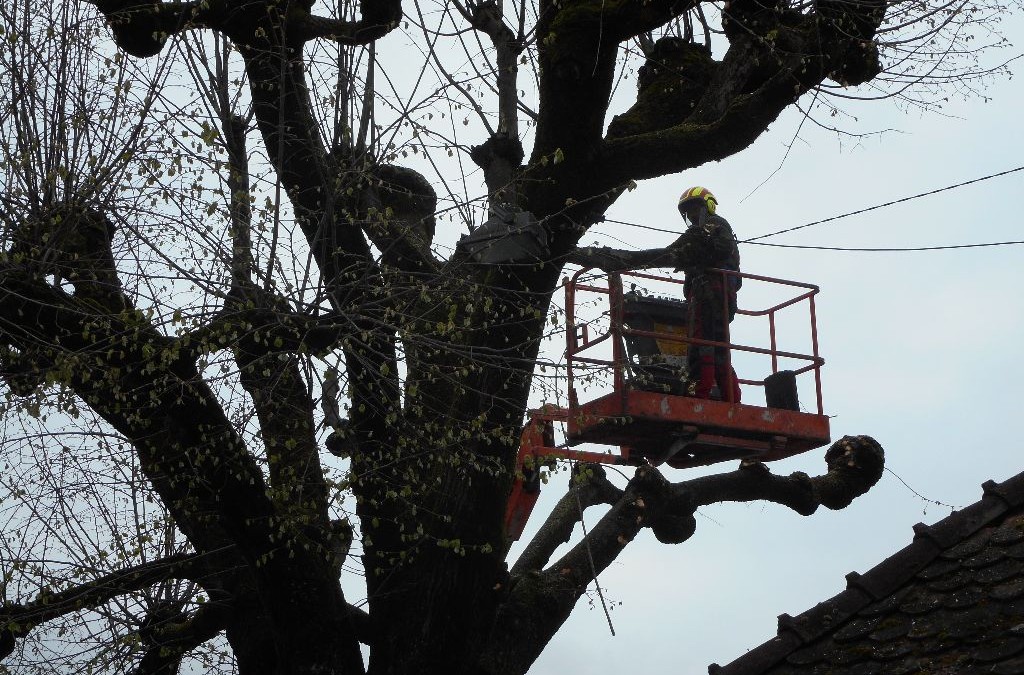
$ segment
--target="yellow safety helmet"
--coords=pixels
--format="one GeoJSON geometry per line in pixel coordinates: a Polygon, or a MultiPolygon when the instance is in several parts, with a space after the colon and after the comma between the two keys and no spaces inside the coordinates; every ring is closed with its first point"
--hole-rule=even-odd
{"type": "Polygon", "coordinates": [[[698,201],[703,201],[707,208],[709,214],[714,214],[717,206],[717,200],[713,194],[706,188],[699,186],[695,186],[684,191],[680,197],[678,203],[678,208],[681,214],[685,214],[685,208],[692,205],[698,201]]]}

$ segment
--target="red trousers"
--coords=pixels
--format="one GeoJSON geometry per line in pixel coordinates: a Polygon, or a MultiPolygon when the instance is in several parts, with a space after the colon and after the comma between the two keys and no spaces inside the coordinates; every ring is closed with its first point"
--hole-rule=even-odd
{"type": "MultiPolygon", "coordinates": [[[[731,367],[728,348],[705,345],[690,345],[688,360],[691,376],[696,382],[694,397],[707,399],[712,398],[737,403],[741,401],[741,393],[735,370],[731,367]]],[[[735,291],[725,291],[719,279],[706,279],[704,284],[696,284],[687,296],[690,308],[690,337],[725,343],[730,342],[724,294],[730,293],[729,301],[731,307],[735,307],[735,291]]]]}

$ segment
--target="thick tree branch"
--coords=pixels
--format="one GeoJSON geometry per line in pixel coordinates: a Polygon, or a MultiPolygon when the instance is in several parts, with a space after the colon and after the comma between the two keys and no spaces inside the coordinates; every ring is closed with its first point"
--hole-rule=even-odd
{"type": "MultiPolygon", "coordinates": [[[[229,193],[229,208],[231,228],[232,254],[230,265],[232,284],[232,288],[241,288],[254,281],[252,276],[256,269],[252,250],[250,180],[245,120],[241,117],[224,110],[221,114],[222,133],[228,156],[228,168],[226,180],[229,193]]],[[[226,102],[227,98],[226,83],[224,83],[220,98],[226,102]]],[[[225,78],[227,72],[225,63],[223,70],[225,78]]]]}
{"type": "Polygon", "coordinates": [[[605,23],[611,32],[609,37],[620,43],[661,27],[696,7],[699,3],[695,0],[620,0],[605,4],[605,23]]]}
{"type": "Polygon", "coordinates": [[[270,158],[291,201],[301,228],[321,271],[323,282],[335,312],[352,318],[353,338],[342,343],[351,399],[353,440],[365,465],[356,463],[358,479],[352,486],[359,499],[359,513],[367,540],[394,550],[400,546],[401,535],[397,530],[386,536],[380,528],[394,529],[392,513],[382,513],[375,473],[378,463],[394,460],[394,420],[402,415],[394,332],[385,319],[391,300],[358,224],[359,200],[369,178],[362,172],[340,173],[337,160],[327,155],[314,119],[301,56],[269,32],[266,49],[242,49],[251,83],[255,115],[270,158]],[[381,299],[367,304],[368,298],[381,299]]]}
{"type": "Polygon", "coordinates": [[[771,501],[788,507],[803,515],[810,515],[822,504],[833,509],[843,508],[858,496],[863,494],[880,479],[884,465],[883,451],[876,441],[866,436],[847,436],[835,443],[826,453],[827,473],[813,479],[799,472],[787,477],[773,476],[763,464],[746,465],[730,473],[670,485],[653,467],[640,467],[618,500],[583,540],[543,572],[528,571],[514,579],[510,598],[500,611],[499,620],[502,630],[493,634],[483,662],[494,673],[524,673],[565,620],[594,577],[604,571],[644,527],[649,527],[658,539],[665,543],[682,543],[696,531],[695,511],[701,506],[724,501],[771,501]]]}
{"type": "Polygon", "coordinates": [[[364,610],[358,607],[352,605],[348,605],[347,610],[349,621],[358,640],[364,644],[371,645],[375,642],[374,638],[373,625],[369,614],[364,610]]]}
{"type": "Polygon", "coordinates": [[[705,124],[683,124],[664,130],[608,140],[603,144],[600,160],[603,177],[610,183],[651,178],[699,166],[705,163],[725,158],[749,146],[803,91],[785,75],[779,75],[757,92],[743,95],[732,101],[726,113],[716,120],[705,124]]]}
{"type": "MultiPolygon", "coordinates": [[[[195,4],[141,3],[128,0],[100,0],[100,8],[111,21],[119,44],[130,53],[143,56],[159,52],[166,35],[196,24],[221,30],[238,45],[246,62],[256,119],[269,157],[288,196],[319,267],[335,310],[351,314],[351,301],[361,299],[363,291],[353,292],[365,282],[379,283],[368,244],[353,221],[358,201],[346,198],[344,185],[339,184],[337,168],[323,147],[305,79],[301,45],[308,20],[308,5],[290,2],[288,15],[281,14],[282,6],[269,2],[237,2],[225,0],[204,4],[199,16],[195,4]]],[[[385,410],[398,408],[397,363],[393,339],[372,317],[355,325],[360,334],[369,336],[368,344],[357,344],[345,350],[355,408],[379,413],[381,398],[386,399],[385,410]]],[[[366,25],[357,31],[360,40],[381,35],[377,27],[397,25],[400,4],[394,1],[365,0],[362,4],[366,25]]],[[[386,442],[386,428],[382,421],[354,419],[363,437],[375,436],[381,442],[386,442]]]]}
{"type": "Polygon", "coordinates": [[[242,53],[250,80],[255,116],[270,160],[295,210],[296,216],[328,285],[340,284],[346,287],[361,278],[372,261],[371,252],[358,227],[351,222],[358,208],[355,202],[346,198],[344,185],[322,142],[310,99],[301,56],[275,36],[268,35],[267,44],[258,48],[243,48],[242,53]]]}
{"type": "Polygon", "coordinates": [[[367,44],[386,35],[398,26],[402,13],[401,0],[360,0],[361,19],[354,21],[346,21],[309,14],[310,3],[289,3],[289,13],[283,17],[278,3],[268,1],[230,0],[198,0],[190,2],[158,2],[134,0],[88,0],[103,13],[111,28],[118,46],[131,55],[142,58],[153,56],[161,51],[169,38],[193,28],[209,28],[223,32],[239,45],[249,45],[259,38],[263,21],[269,16],[282,23],[287,19],[289,44],[298,49],[306,41],[323,38],[349,45],[367,44]]]}
{"type": "MultiPolygon", "coordinates": [[[[329,524],[327,483],[320,461],[313,414],[315,405],[302,376],[297,358],[292,355],[282,360],[277,352],[267,350],[250,332],[237,342],[234,352],[242,384],[251,397],[258,419],[268,461],[272,494],[280,513],[295,520],[293,525],[310,532],[327,533],[329,524]]],[[[274,305],[287,312],[286,300],[251,285],[241,293],[241,302],[274,311],[274,305]]],[[[317,545],[327,550],[327,541],[315,541],[317,545]]]]}
{"type": "Polygon", "coordinates": [[[668,23],[694,6],[693,0],[583,0],[564,3],[549,1],[542,2],[537,28],[540,62],[540,101],[536,139],[531,165],[537,165],[542,158],[560,148],[570,163],[582,162],[573,168],[584,170],[584,164],[592,160],[600,142],[613,81],[615,59],[619,43],[668,23]]]}
{"type": "Polygon", "coordinates": [[[522,42],[505,22],[499,4],[493,0],[485,0],[481,2],[472,4],[467,17],[473,26],[489,37],[496,54],[496,68],[494,84],[498,94],[498,134],[503,134],[514,143],[519,143],[518,105],[519,101],[519,93],[517,88],[518,58],[523,48],[522,42]]]}
{"type": "Polygon", "coordinates": [[[258,356],[276,355],[300,352],[316,355],[324,355],[338,348],[346,338],[350,338],[355,330],[355,318],[332,311],[316,315],[295,310],[280,300],[271,306],[246,304],[246,298],[257,292],[250,286],[246,291],[239,287],[229,295],[224,307],[208,323],[182,335],[179,341],[181,349],[189,353],[192,360],[198,359],[199,355],[220,349],[229,349],[245,341],[248,349],[258,356]]]}
{"type": "Polygon", "coordinates": [[[820,504],[834,510],[845,508],[857,497],[867,492],[881,477],[884,467],[884,451],[875,440],[867,436],[845,436],[830,447],[825,456],[829,472],[817,477],[809,477],[799,471],[788,477],[774,476],[764,464],[753,464],[732,473],[705,477],[674,486],[675,491],[692,499],[696,507],[724,501],[771,501],[787,507],[802,515],[812,515],[820,504]]]}
{"type": "MultiPolygon", "coordinates": [[[[547,170],[538,170],[543,158],[549,157],[558,150],[567,161],[562,171],[583,170],[583,164],[589,161],[601,138],[613,83],[618,42],[609,32],[614,22],[605,23],[606,3],[590,0],[562,4],[553,0],[547,0],[541,4],[537,26],[539,66],[539,103],[535,142],[530,162],[535,174],[530,178],[546,178],[547,170]]],[[[551,171],[553,179],[559,180],[561,172],[551,171]]]]}
{"type": "Polygon", "coordinates": [[[583,540],[545,571],[529,571],[514,579],[510,597],[500,609],[497,624],[501,628],[493,633],[482,660],[485,671],[494,675],[520,675],[526,671],[568,617],[577,601],[597,574],[604,570],[645,525],[646,508],[656,500],[664,500],[669,490],[669,483],[652,467],[644,466],[639,468],[619,499],[583,540]]]}
{"type": "Polygon", "coordinates": [[[673,243],[664,248],[639,250],[617,249],[606,247],[589,247],[577,248],[567,255],[566,262],[585,267],[602,269],[607,272],[657,268],[671,268],[680,269],[702,265],[714,258],[713,243],[696,231],[688,230],[683,231],[673,243]]]}
{"type": "Polygon", "coordinates": [[[44,350],[59,367],[57,371],[93,409],[135,444],[144,472],[186,536],[203,553],[234,543],[251,569],[262,605],[276,622],[297,621],[312,610],[323,614],[317,631],[275,635],[279,651],[304,655],[289,664],[301,669],[304,658],[324,658],[303,646],[331,633],[333,657],[353,672],[362,671],[362,662],[343,608],[344,600],[330,560],[313,547],[305,548],[295,527],[286,527],[269,496],[261,472],[197,370],[172,340],[159,334],[136,312],[117,315],[85,310],[89,305],[42,283],[23,270],[9,266],[0,272],[0,333],[6,340],[44,350]],[[294,598],[305,597],[301,608],[294,598]]]}
{"type": "Polygon", "coordinates": [[[797,98],[830,77],[853,83],[866,82],[879,72],[878,55],[871,41],[886,10],[882,2],[819,4],[817,13],[803,14],[793,11],[771,11],[757,3],[737,2],[724,22],[731,46],[720,63],[698,55],[685,45],[675,46],[671,40],[658,42],[669,58],[658,57],[662,70],[641,83],[637,106],[613,121],[601,152],[602,174],[610,184],[673,173],[727,157],[747,147],[797,98]]]}
{"type": "MultiPolygon", "coordinates": [[[[329,533],[328,490],[320,460],[313,415],[314,403],[307,390],[296,358],[280,359],[277,353],[268,353],[258,334],[246,331],[235,346],[235,358],[240,370],[241,383],[253,400],[268,460],[271,488],[279,510],[309,531],[329,533]]],[[[228,162],[232,240],[234,244],[231,264],[232,290],[225,311],[230,311],[235,306],[258,308],[269,314],[291,315],[287,301],[252,282],[251,218],[248,157],[246,150],[244,120],[224,114],[222,121],[222,132],[228,151],[228,162]]],[[[314,541],[316,545],[329,551],[327,541],[314,541]]]]}
{"type": "Polygon", "coordinates": [[[20,349],[42,351],[55,366],[53,375],[69,382],[87,403],[139,448],[144,467],[157,490],[181,527],[206,520],[203,527],[185,532],[200,550],[208,550],[224,544],[210,515],[220,513],[228,520],[219,523],[242,537],[256,513],[244,511],[263,502],[262,478],[207,387],[201,381],[193,363],[184,358],[177,341],[161,335],[136,311],[114,315],[45,284],[24,270],[10,266],[0,272],[0,334],[20,349]],[[239,490],[238,502],[220,501],[229,484],[239,490]],[[211,471],[196,484],[194,472],[211,471]],[[212,462],[212,446],[217,446],[217,462],[212,462]],[[225,509],[241,509],[229,515],[225,509]]]}
{"type": "Polygon", "coordinates": [[[120,48],[131,55],[142,58],[153,56],[160,52],[169,38],[189,28],[213,27],[223,21],[228,8],[225,2],[212,3],[199,1],[187,2],[141,2],[137,0],[90,0],[104,15],[113,32],[115,41],[120,48]]]}
{"type": "Polygon", "coordinates": [[[187,653],[214,638],[227,627],[231,612],[229,607],[222,601],[210,601],[191,614],[181,610],[165,609],[160,604],[152,610],[140,632],[148,648],[135,668],[134,675],[178,675],[182,659],[187,653]]]}
{"type": "MultiPolygon", "coordinates": [[[[47,217],[25,223],[9,254],[23,263],[0,268],[0,337],[23,354],[33,354],[49,367],[50,377],[66,381],[101,415],[139,446],[145,471],[151,472],[155,488],[182,526],[187,527],[196,508],[208,514],[220,512],[216,493],[205,493],[188,487],[191,476],[176,459],[192,449],[175,411],[190,409],[188,417],[198,424],[209,422],[211,434],[203,445],[216,439],[218,406],[211,392],[205,390],[194,367],[177,341],[161,335],[141,313],[136,311],[123,293],[110,246],[114,231],[109,218],[69,203],[47,217]],[[46,273],[71,281],[74,296],[41,281],[46,273]],[[176,430],[166,437],[155,431],[162,427],[176,430]]],[[[225,545],[222,532],[212,521],[193,532],[186,532],[198,550],[214,550],[225,545]]],[[[232,466],[226,453],[217,471],[226,471],[242,480],[252,476],[257,487],[262,480],[255,465],[232,466]]],[[[222,418],[220,426],[231,437],[230,424],[222,418]]]]}
{"type": "Polygon", "coordinates": [[[0,605],[0,661],[12,652],[15,646],[15,640],[25,636],[35,627],[66,614],[94,608],[118,596],[140,590],[169,579],[190,579],[201,582],[203,565],[199,556],[192,554],[180,554],[122,569],[102,576],[92,581],[78,585],[63,591],[42,593],[29,603],[0,605]]]}
{"type": "Polygon", "coordinates": [[[553,509],[540,529],[524,550],[510,571],[513,576],[521,575],[529,571],[541,569],[548,561],[558,547],[568,541],[576,524],[581,521],[583,511],[589,507],[599,504],[614,504],[622,498],[622,490],[613,485],[606,477],[605,468],[595,464],[583,464],[577,466],[572,475],[570,489],[559,501],[553,509]]]}
{"type": "Polygon", "coordinates": [[[369,179],[362,193],[366,216],[363,228],[369,238],[381,253],[383,266],[416,275],[437,273],[441,266],[430,250],[434,235],[437,198],[434,189],[421,173],[408,168],[384,164],[368,170],[369,179]]]}
{"type": "Polygon", "coordinates": [[[302,17],[300,25],[294,28],[297,38],[303,42],[318,38],[329,39],[347,45],[364,45],[384,37],[398,26],[402,16],[401,0],[360,0],[361,18],[357,21],[346,21],[330,18],[315,16],[302,17]]]}
{"type": "Polygon", "coordinates": [[[710,80],[722,65],[711,58],[710,50],[706,45],[697,44],[675,36],[665,36],[645,49],[646,61],[638,70],[636,102],[625,112],[613,118],[608,128],[607,139],[631,136],[669,128],[685,121],[692,115],[698,103],[708,90],[710,80]]]}

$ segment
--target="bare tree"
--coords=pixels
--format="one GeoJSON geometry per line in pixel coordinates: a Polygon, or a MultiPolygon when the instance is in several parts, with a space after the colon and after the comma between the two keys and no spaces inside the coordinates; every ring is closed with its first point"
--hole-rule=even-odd
{"type": "Polygon", "coordinates": [[[846,506],[881,477],[882,449],[868,437],[846,437],[828,449],[824,475],[775,477],[761,465],[674,484],[646,465],[618,488],[595,467],[580,474],[524,553],[509,567],[503,522],[527,400],[555,289],[564,264],[617,268],[686,265],[702,254],[685,236],[667,250],[578,249],[579,239],[635,181],[681,171],[742,151],[788,107],[807,101],[837,108],[843,97],[890,96],[923,107],[992,73],[976,64],[975,31],[994,36],[996,6],[973,0],[817,2],[610,0],[422,3],[378,0],[322,6],[296,0],[96,1],[89,4],[15,0],[3,6],[0,198],[0,373],[4,382],[0,492],[0,656],[14,673],[63,669],[172,674],[183,668],[262,673],[525,673],[591,583],[644,527],[669,544],[690,538],[697,507],[721,501],[773,500],[803,514],[846,506]],[[454,241],[489,212],[525,215],[519,228],[538,242],[532,252],[491,261],[454,241]],[[611,505],[585,538],[554,560],[585,507],[611,505]],[[365,579],[365,600],[345,598],[339,578],[353,569],[365,579]],[[635,73],[635,97],[620,84],[635,73]]]}

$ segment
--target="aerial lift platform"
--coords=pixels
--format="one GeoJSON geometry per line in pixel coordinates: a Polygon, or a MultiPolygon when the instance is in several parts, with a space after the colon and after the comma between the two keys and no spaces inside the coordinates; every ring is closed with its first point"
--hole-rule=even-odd
{"type": "Polygon", "coordinates": [[[815,307],[816,285],[725,270],[710,271],[722,275],[724,288],[729,276],[742,278],[746,296],[751,286],[767,283],[781,299],[762,309],[737,308],[735,322],[759,321],[768,329],[766,343],[760,346],[732,343],[727,318],[723,319],[726,343],[689,337],[690,310],[683,297],[683,279],[637,271],[605,273],[587,267],[565,279],[567,407],[548,405],[529,411],[518,456],[517,477],[506,510],[506,534],[511,541],[520,538],[541,490],[541,469],[560,459],[622,465],[663,464],[679,470],[733,460],[775,461],[829,444],[830,440],[829,418],[823,413],[821,375],[824,360],[819,356],[815,307]],[[700,346],[727,348],[730,369],[734,352],[760,354],[771,366],[759,379],[736,378],[744,392],[764,388],[765,406],[733,401],[731,387],[723,387],[725,401],[692,397],[686,357],[688,349],[700,346]],[[809,322],[810,354],[779,350],[777,339],[777,318],[783,310],[806,312],[809,322]],[[591,304],[606,304],[607,328],[601,329],[576,315],[581,303],[591,304]],[[602,374],[611,381],[611,392],[583,401],[580,393],[591,379],[602,374]],[[813,381],[815,401],[810,412],[800,408],[797,392],[797,381],[813,381]],[[647,283],[671,289],[669,293],[655,297],[634,289],[647,283]],[[581,444],[612,446],[612,452],[578,449],[581,444]],[[565,442],[556,445],[555,424],[562,425],[565,442]],[[631,291],[624,292],[624,280],[630,283],[631,291]],[[780,363],[796,365],[780,370],[780,363]]]}

